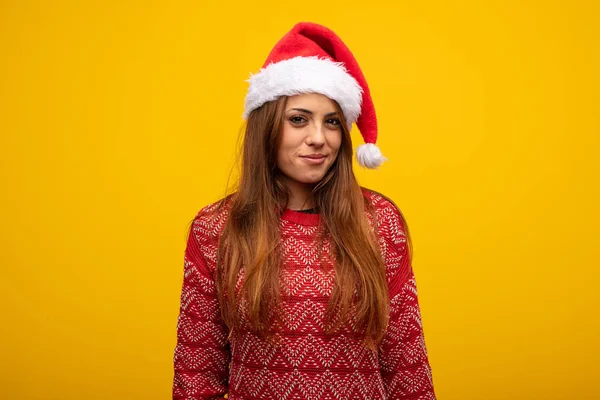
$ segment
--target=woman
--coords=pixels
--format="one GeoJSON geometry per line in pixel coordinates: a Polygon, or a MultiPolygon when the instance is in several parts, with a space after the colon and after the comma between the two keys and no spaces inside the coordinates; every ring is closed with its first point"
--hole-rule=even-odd
{"type": "Polygon", "coordinates": [[[355,121],[366,143],[357,148],[357,161],[364,167],[377,168],[385,159],[375,144],[378,127],[366,80],[348,48],[331,30],[317,24],[299,23],[276,44],[260,72],[250,78],[244,116],[247,120],[243,146],[242,172],[236,192],[200,210],[192,224],[185,251],[184,274],[174,365],[173,399],[215,399],[228,395],[228,399],[435,399],[432,376],[424,340],[414,275],[411,267],[408,229],[399,209],[383,195],[359,186],[352,170],[352,144],[349,130],[355,121]]]}

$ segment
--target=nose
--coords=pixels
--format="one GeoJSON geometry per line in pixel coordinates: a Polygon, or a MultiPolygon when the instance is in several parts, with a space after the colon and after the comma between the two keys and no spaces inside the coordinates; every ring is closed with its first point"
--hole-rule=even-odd
{"type": "Polygon", "coordinates": [[[306,140],[307,144],[319,147],[325,144],[324,128],[323,124],[315,124],[308,130],[308,134],[306,140]]]}

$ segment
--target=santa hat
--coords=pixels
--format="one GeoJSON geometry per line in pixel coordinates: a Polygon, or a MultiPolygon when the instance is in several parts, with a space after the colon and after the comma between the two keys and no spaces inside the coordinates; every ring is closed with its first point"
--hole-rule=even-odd
{"type": "Polygon", "coordinates": [[[386,159],[376,145],[377,133],[377,122],[374,106],[367,83],[357,62],[349,49],[335,33],[326,27],[313,23],[303,22],[297,24],[279,40],[270,53],[265,62],[262,69],[247,80],[250,85],[245,100],[244,120],[251,112],[267,102],[274,100],[283,95],[291,96],[303,93],[320,93],[336,101],[340,106],[350,129],[355,122],[365,142],[357,148],[356,158],[360,165],[367,168],[378,168],[386,159]]]}

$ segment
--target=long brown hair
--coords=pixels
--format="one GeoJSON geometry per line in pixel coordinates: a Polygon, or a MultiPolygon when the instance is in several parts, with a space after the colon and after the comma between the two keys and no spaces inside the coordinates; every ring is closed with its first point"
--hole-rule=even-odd
{"type": "MultiPolygon", "coordinates": [[[[277,165],[277,151],[282,131],[287,96],[266,103],[251,113],[247,120],[243,139],[240,174],[237,190],[220,204],[229,206],[229,217],[219,241],[216,281],[223,319],[232,332],[241,327],[240,302],[246,302],[246,314],[243,318],[255,333],[263,337],[268,336],[280,303],[280,270],[281,260],[279,229],[279,219],[288,201],[289,194],[277,165]],[[243,273],[242,286],[238,288],[240,273],[243,273]]],[[[371,204],[364,195],[352,169],[352,142],[342,111],[334,101],[341,122],[342,140],[338,156],[327,173],[312,191],[316,211],[321,215],[322,233],[330,238],[335,257],[335,282],[326,317],[326,330],[331,333],[349,319],[351,309],[358,333],[363,335],[365,344],[373,349],[380,341],[387,325],[389,299],[384,264],[375,233],[370,228],[365,212],[370,212],[376,224],[377,219],[371,204]]]]}

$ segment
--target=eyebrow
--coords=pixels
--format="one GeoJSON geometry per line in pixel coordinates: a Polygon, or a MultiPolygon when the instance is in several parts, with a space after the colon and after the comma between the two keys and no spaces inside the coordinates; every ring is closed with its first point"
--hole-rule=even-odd
{"type": "MultiPolygon", "coordinates": [[[[292,110],[299,111],[306,113],[310,115],[313,115],[313,112],[307,109],[299,108],[293,108],[287,111],[294,111],[292,110]]],[[[333,116],[339,114],[336,112],[332,112],[327,114],[324,116],[327,117],[333,116]]]]}

